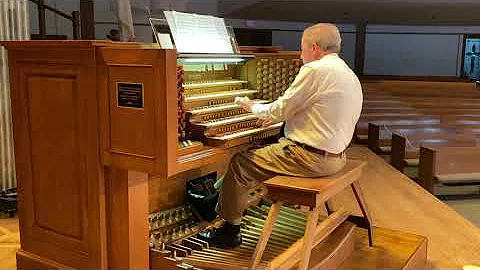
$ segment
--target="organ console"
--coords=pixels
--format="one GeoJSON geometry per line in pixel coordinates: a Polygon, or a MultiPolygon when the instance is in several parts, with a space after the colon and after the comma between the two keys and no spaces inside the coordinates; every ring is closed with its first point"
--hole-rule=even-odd
{"type": "MultiPolygon", "coordinates": [[[[186,180],[224,169],[231,154],[253,142],[278,135],[281,124],[265,127],[257,126],[255,117],[233,103],[235,97],[248,96],[259,102],[270,102],[282,94],[293,80],[300,67],[298,52],[261,53],[229,56],[209,55],[177,55],[176,51],[143,44],[93,41],[12,41],[1,43],[8,49],[18,190],[21,247],[17,254],[17,268],[148,268],[219,269],[248,267],[270,205],[266,202],[255,204],[263,190],[253,190],[251,199],[252,205],[243,219],[242,230],[244,241],[238,249],[226,250],[213,247],[194,237],[199,230],[214,225],[198,219],[184,198],[186,180]]],[[[260,267],[286,252],[292,244],[302,237],[306,218],[303,212],[283,206],[260,267]]],[[[353,224],[346,222],[323,241],[318,254],[329,255],[341,244],[352,243],[353,224]]]]}
{"type": "MultiPolygon", "coordinates": [[[[162,252],[175,250],[179,257],[185,249],[171,244],[185,235],[193,235],[201,228],[188,207],[177,208],[184,204],[185,180],[225,166],[229,156],[237,148],[266,137],[279,135],[280,124],[267,127],[256,126],[256,118],[233,103],[235,97],[246,95],[261,102],[269,102],[288,86],[264,79],[284,70],[285,83],[290,83],[289,72],[282,63],[299,63],[298,53],[235,56],[234,61],[217,56],[177,55],[174,50],[164,50],[151,45],[94,41],[26,41],[1,43],[9,50],[11,76],[12,102],[17,169],[22,247],[18,254],[18,267],[150,267],[148,247],[162,252]]],[[[201,241],[189,239],[188,244],[201,241]]]]}

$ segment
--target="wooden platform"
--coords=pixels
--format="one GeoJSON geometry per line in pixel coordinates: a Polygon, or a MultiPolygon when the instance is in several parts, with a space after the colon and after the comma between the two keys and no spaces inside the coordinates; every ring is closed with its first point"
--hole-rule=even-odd
{"type": "MultiPolygon", "coordinates": [[[[354,145],[347,150],[347,158],[364,160],[369,161],[360,180],[360,182],[374,226],[410,233],[427,237],[428,241],[428,256],[427,268],[460,268],[466,265],[480,265],[480,229],[404,175],[400,173],[371,151],[367,147],[354,145]]],[[[346,191],[333,198],[330,202],[333,208],[343,205],[347,209],[353,211],[357,216],[362,214],[351,194],[346,191]]]]}
{"type": "MultiPolygon", "coordinates": [[[[464,218],[448,206],[427,192],[418,185],[386,163],[379,157],[365,147],[353,145],[348,151],[348,157],[368,161],[368,164],[360,181],[364,195],[366,199],[375,229],[374,228],[375,245],[374,250],[368,250],[365,231],[357,231],[356,235],[363,241],[358,244],[360,248],[351,259],[345,261],[342,267],[352,269],[348,266],[358,258],[357,262],[358,268],[386,268],[380,264],[371,265],[366,256],[388,254],[388,245],[403,234],[396,232],[394,236],[388,236],[391,230],[400,231],[425,236],[428,240],[427,267],[439,269],[450,268],[461,268],[466,265],[480,265],[480,229],[464,218]]],[[[351,209],[355,214],[360,215],[361,213],[352,195],[341,193],[330,202],[332,208],[342,203],[347,209],[351,209]]],[[[15,256],[13,247],[11,251],[0,250],[0,256],[3,267],[14,268],[15,256]]],[[[391,263],[396,265],[405,257],[399,253],[391,263]]]]}
{"type": "Polygon", "coordinates": [[[354,232],[355,242],[356,242],[353,253],[337,268],[341,269],[379,269],[377,268],[401,269],[424,268],[424,264],[426,259],[428,242],[425,237],[398,231],[383,228],[375,227],[374,230],[375,243],[373,247],[369,247],[367,233],[365,229],[356,228],[354,232]]]}

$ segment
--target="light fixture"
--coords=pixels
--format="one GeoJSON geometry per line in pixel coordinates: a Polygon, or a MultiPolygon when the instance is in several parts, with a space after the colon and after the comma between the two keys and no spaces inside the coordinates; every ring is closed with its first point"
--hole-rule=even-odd
{"type": "Polygon", "coordinates": [[[211,57],[213,58],[187,58],[179,59],[180,62],[187,63],[238,63],[246,61],[246,59],[244,58],[215,58],[211,57]]]}

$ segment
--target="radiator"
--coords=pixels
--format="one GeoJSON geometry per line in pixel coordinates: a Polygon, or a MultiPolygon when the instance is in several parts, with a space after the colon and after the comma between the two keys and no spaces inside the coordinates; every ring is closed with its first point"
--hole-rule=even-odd
{"type": "MultiPolygon", "coordinates": [[[[8,70],[8,62],[6,50],[0,46],[0,137],[0,191],[16,187],[13,138],[12,129],[12,124],[8,70]]],[[[0,0],[0,40],[24,40],[29,39],[29,26],[27,4],[27,0],[0,0]]]]}

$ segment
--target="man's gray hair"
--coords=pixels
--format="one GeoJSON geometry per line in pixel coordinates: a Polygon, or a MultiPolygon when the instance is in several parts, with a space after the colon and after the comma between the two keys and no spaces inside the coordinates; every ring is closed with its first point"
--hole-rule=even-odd
{"type": "Polygon", "coordinates": [[[340,33],[338,29],[334,24],[326,23],[320,23],[309,27],[304,30],[302,38],[308,45],[313,45],[311,44],[316,43],[322,50],[327,51],[334,53],[339,53],[341,49],[341,38],[340,33]]]}

